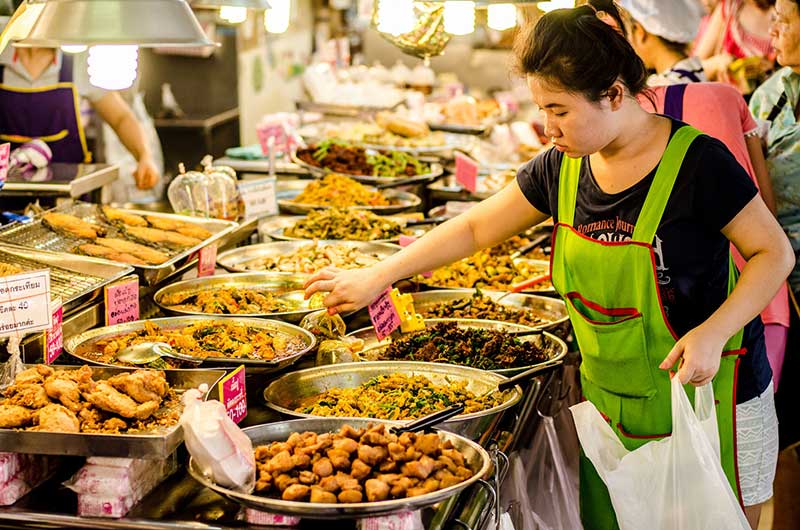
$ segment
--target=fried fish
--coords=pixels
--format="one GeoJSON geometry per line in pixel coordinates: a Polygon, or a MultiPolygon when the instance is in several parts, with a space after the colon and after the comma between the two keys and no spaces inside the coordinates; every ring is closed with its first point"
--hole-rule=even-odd
{"type": "Polygon", "coordinates": [[[97,238],[96,243],[116,251],[129,254],[144,261],[148,264],[157,265],[168,261],[169,256],[162,252],[139,244],[124,240],[115,238],[97,238]]]}
{"type": "Polygon", "coordinates": [[[212,236],[212,233],[204,228],[193,224],[172,219],[149,216],[146,218],[152,227],[163,230],[177,232],[185,236],[191,237],[204,240],[212,236]]]}
{"type": "Polygon", "coordinates": [[[146,261],[143,261],[131,254],[123,252],[116,251],[110,248],[96,244],[84,244],[77,247],[79,252],[89,256],[103,258],[132,265],[147,265],[146,261]]]}
{"type": "Polygon", "coordinates": [[[102,209],[103,214],[110,222],[120,222],[126,225],[135,226],[141,226],[145,227],[149,225],[143,217],[126,211],[121,209],[118,209],[107,206],[103,206],[102,209]]]}
{"type": "Polygon", "coordinates": [[[202,240],[193,237],[189,237],[178,233],[159,229],[130,226],[126,226],[125,229],[127,234],[133,237],[148,243],[161,244],[171,247],[186,248],[200,244],[202,240]]]}
{"type": "Polygon", "coordinates": [[[103,227],[90,223],[72,215],[55,212],[47,212],[42,217],[43,221],[47,226],[56,231],[66,233],[75,237],[87,239],[94,239],[105,234],[105,230],[103,227]]]}

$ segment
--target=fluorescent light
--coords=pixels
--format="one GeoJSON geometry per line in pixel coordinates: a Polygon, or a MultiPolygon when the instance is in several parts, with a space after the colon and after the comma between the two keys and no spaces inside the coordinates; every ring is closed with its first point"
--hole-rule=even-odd
{"type": "Polygon", "coordinates": [[[463,0],[447,0],[444,5],[444,28],[445,32],[455,35],[465,35],[473,32],[475,28],[475,2],[463,0]]]}
{"type": "Polygon", "coordinates": [[[488,26],[493,29],[501,31],[514,27],[517,22],[517,9],[515,5],[511,4],[492,4],[488,6],[488,26]]]}

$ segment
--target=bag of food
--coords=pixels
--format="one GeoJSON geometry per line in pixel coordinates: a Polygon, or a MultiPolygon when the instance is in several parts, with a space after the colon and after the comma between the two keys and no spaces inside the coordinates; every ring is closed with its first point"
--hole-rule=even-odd
{"type": "Polygon", "coordinates": [[[332,364],[355,362],[362,361],[357,352],[363,349],[364,341],[360,339],[356,339],[352,338],[344,338],[340,340],[325,340],[321,342],[318,348],[316,362],[317,366],[332,364]]]}
{"type": "Polygon", "coordinates": [[[338,340],[346,334],[346,326],[340,315],[332,315],[328,314],[327,310],[324,309],[310,313],[303,318],[300,324],[302,328],[308,330],[320,339],[338,340]]]}
{"type": "Polygon", "coordinates": [[[696,389],[694,411],[678,378],[672,377],[672,435],[661,440],[650,442],[632,452],[627,450],[593,404],[587,401],[571,407],[579,438],[585,453],[608,488],[621,530],[703,530],[707,529],[746,530],[750,527],[719,462],[718,434],[713,391],[711,383],[696,389]]]}

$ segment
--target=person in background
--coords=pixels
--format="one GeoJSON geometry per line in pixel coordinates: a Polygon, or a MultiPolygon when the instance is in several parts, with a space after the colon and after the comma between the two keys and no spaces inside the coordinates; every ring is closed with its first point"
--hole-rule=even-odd
{"type": "Polygon", "coordinates": [[[672,0],[668,3],[661,0],[621,0],[620,3],[630,17],[628,28],[628,40],[641,58],[648,69],[655,70],[656,74],[648,78],[648,85],[655,86],[707,81],[702,63],[698,57],[688,57],[688,48],[695,36],[702,16],[702,10],[695,0],[672,0]]]}
{"type": "Polygon", "coordinates": [[[702,39],[707,29],[713,13],[720,0],[702,0],[700,1],[705,13],[701,20],[697,35],[694,42],[692,43],[691,52],[692,56],[696,54],[696,49],[698,44],[702,39]]]}

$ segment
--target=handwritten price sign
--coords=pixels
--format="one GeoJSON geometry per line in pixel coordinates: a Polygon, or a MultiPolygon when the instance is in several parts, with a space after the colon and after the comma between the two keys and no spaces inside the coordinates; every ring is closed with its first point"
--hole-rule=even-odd
{"type": "Polygon", "coordinates": [[[456,168],[455,175],[456,181],[469,192],[474,193],[477,188],[477,180],[479,165],[476,161],[460,152],[456,152],[455,157],[455,164],[456,168]]]}
{"type": "Polygon", "coordinates": [[[378,298],[369,305],[368,310],[372,324],[375,329],[379,342],[389,335],[401,325],[401,318],[391,298],[391,288],[387,288],[378,298]]]}
{"type": "Polygon", "coordinates": [[[228,415],[235,423],[241,422],[247,415],[247,405],[245,379],[245,366],[241,365],[219,383],[219,392],[221,400],[225,407],[228,415]]]}
{"type": "Polygon", "coordinates": [[[244,212],[246,220],[278,214],[278,207],[276,193],[276,180],[273,176],[261,179],[241,181],[238,184],[240,195],[244,204],[244,212]]]}
{"type": "Polygon", "coordinates": [[[50,270],[42,270],[22,274],[0,277],[0,336],[46,330],[51,327],[50,292],[50,270]]]}
{"type": "Polygon", "coordinates": [[[8,171],[9,167],[10,151],[10,143],[4,143],[0,145],[0,189],[2,188],[7,178],[8,171]]]}
{"type": "Polygon", "coordinates": [[[106,325],[111,325],[135,321],[139,319],[140,312],[139,299],[139,282],[137,276],[128,276],[119,282],[105,287],[104,292],[106,312],[106,325]]]}
{"type": "Polygon", "coordinates": [[[45,359],[46,364],[51,364],[61,355],[63,348],[63,330],[62,326],[63,320],[63,307],[60,299],[57,300],[55,310],[52,314],[52,323],[51,328],[45,331],[45,340],[46,344],[45,359]]]}

